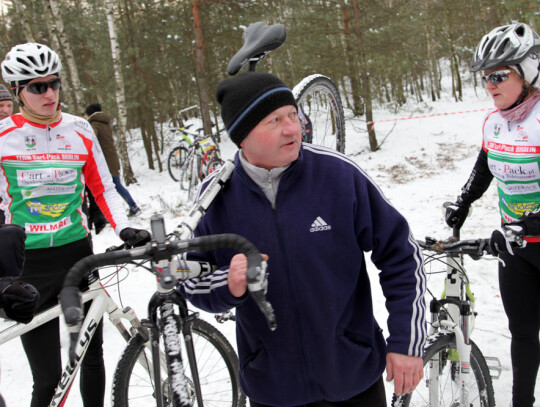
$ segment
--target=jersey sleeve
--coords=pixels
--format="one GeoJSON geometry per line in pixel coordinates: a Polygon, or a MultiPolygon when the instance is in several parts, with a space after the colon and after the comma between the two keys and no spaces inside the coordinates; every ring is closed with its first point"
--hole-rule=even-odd
{"type": "Polygon", "coordinates": [[[87,132],[79,134],[83,139],[88,151],[88,158],[83,170],[83,172],[87,186],[93,195],[97,204],[118,235],[124,228],[131,226],[124,209],[122,199],[117,192],[98,141],[89,123],[87,121],[87,132]]]}

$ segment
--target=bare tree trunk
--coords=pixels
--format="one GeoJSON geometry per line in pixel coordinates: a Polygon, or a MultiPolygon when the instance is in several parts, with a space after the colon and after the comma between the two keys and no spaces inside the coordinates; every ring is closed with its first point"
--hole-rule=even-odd
{"type": "Polygon", "coordinates": [[[130,163],[127,148],[126,135],[126,118],[127,118],[124,82],[119,46],[117,38],[115,20],[115,9],[113,0],[105,0],[105,4],[110,41],[112,57],[115,75],[116,88],[115,91],[118,115],[118,131],[116,132],[117,144],[123,171],[123,175],[126,186],[136,182],[136,180],[130,163]]]}
{"type": "Polygon", "coordinates": [[[352,109],[355,115],[362,115],[364,112],[364,107],[360,98],[360,86],[357,75],[356,53],[354,51],[351,42],[349,7],[343,0],[342,4],[344,28],[343,40],[344,42],[344,48],[346,51],[346,55],[345,60],[350,81],[352,94],[352,109]]]}
{"type": "Polygon", "coordinates": [[[193,18],[193,26],[195,42],[196,73],[200,102],[200,110],[205,134],[211,134],[212,130],[211,120],[209,110],[209,101],[207,89],[207,83],[205,75],[204,56],[204,48],[201,23],[199,12],[199,0],[194,0],[192,8],[193,18]]]}
{"type": "Polygon", "coordinates": [[[29,42],[35,42],[35,37],[32,30],[26,14],[24,5],[22,4],[20,0],[12,0],[12,3],[16,11],[17,16],[20,21],[25,38],[29,42]]]}
{"type": "Polygon", "coordinates": [[[373,112],[370,87],[369,77],[366,64],[365,49],[364,50],[363,35],[361,25],[361,17],[358,4],[358,0],[353,0],[354,17],[358,51],[360,66],[360,73],[362,82],[363,96],[365,106],[367,130],[369,139],[370,149],[371,151],[375,151],[379,148],[373,124],[373,112]]]}
{"type": "MultiPolygon", "coordinates": [[[[63,69],[59,74],[60,79],[64,85],[62,89],[61,98],[66,103],[62,103],[62,107],[64,110],[75,109],[76,107],[74,101],[73,92],[73,88],[68,80],[68,76],[63,69]]],[[[58,53],[62,50],[61,49],[52,15],[50,8],[46,7],[45,13],[45,19],[49,34],[51,48],[58,53]]],[[[78,115],[82,112],[77,112],[78,115]]]]}
{"type": "Polygon", "coordinates": [[[70,74],[72,87],[75,97],[75,103],[74,110],[79,113],[83,112],[85,107],[83,99],[83,95],[81,83],[79,77],[78,71],[70,43],[65,33],[62,19],[55,0],[49,0],[48,5],[54,21],[54,26],[58,34],[58,38],[62,47],[70,74]]]}

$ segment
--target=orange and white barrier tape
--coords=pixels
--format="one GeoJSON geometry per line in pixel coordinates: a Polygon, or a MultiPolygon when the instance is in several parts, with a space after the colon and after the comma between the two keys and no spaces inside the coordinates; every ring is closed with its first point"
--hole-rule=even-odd
{"type": "Polygon", "coordinates": [[[461,111],[454,112],[438,113],[426,115],[413,116],[409,117],[389,119],[380,120],[367,122],[366,124],[371,126],[372,131],[375,123],[390,122],[403,121],[417,119],[436,117],[445,116],[464,114],[479,112],[491,110],[493,108],[485,108],[483,109],[476,109],[461,111]]]}

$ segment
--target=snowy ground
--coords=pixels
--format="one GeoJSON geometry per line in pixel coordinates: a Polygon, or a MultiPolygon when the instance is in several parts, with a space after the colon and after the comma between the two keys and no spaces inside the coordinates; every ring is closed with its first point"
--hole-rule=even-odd
{"type": "MultiPolygon", "coordinates": [[[[454,200],[468,176],[476,158],[481,140],[480,130],[484,111],[492,105],[486,94],[475,95],[473,91],[467,91],[462,102],[451,100],[420,104],[411,102],[411,108],[405,106],[398,113],[380,109],[375,112],[377,136],[380,142],[386,137],[381,150],[374,153],[369,152],[365,123],[348,116],[347,125],[346,153],[355,159],[379,185],[390,200],[408,219],[415,237],[420,239],[428,235],[440,238],[447,238],[452,233],[443,220],[441,205],[448,200],[454,200]],[[427,117],[395,121],[382,121],[392,119],[413,117],[419,114],[427,117]],[[438,115],[456,112],[460,114],[438,115]]],[[[497,405],[506,407],[510,401],[511,369],[509,354],[510,337],[498,289],[496,261],[483,260],[476,261],[466,260],[477,304],[478,316],[473,338],[485,355],[500,357],[503,370],[500,378],[494,382],[497,405]]],[[[142,209],[142,215],[134,220],[134,227],[149,228],[149,217],[157,213],[164,214],[169,231],[180,222],[181,216],[187,210],[186,196],[166,173],[148,170],[142,144],[134,131],[130,142],[132,163],[138,183],[128,188],[142,209]]],[[[0,347],[1,372],[0,389],[9,407],[29,405],[32,380],[19,340],[14,340],[0,347]]],[[[496,207],[496,192],[493,185],[481,200],[476,203],[472,215],[462,228],[462,238],[488,237],[499,222],[496,207]]],[[[143,270],[130,274],[120,285],[122,303],[133,307],[141,318],[146,316],[146,304],[154,289],[154,278],[143,270]]],[[[107,366],[107,405],[109,405],[110,381],[122,347],[122,340],[115,332],[111,324],[105,323],[105,355],[107,366]]],[[[376,313],[380,324],[384,327],[387,316],[384,306],[384,299],[378,288],[376,270],[371,267],[376,313]]],[[[109,227],[95,238],[96,252],[119,242],[109,227]]],[[[237,148],[228,140],[224,140],[221,146],[223,155],[231,159],[237,148]]],[[[234,345],[234,324],[229,322],[219,327],[234,345]]],[[[68,401],[68,406],[82,406],[76,384],[68,401]]],[[[432,281],[429,287],[438,295],[442,287],[432,281]]],[[[118,301],[118,289],[112,286],[108,291],[118,301]]],[[[212,315],[204,315],[205,319],[215,324],[212,315]]],[[[540,383],[536,391],[536,398],[540,401],[540,383]]],[[[62,346],[67,349],[67,338],[64,334],[62,346]]],[[[389,384],[387,394],[392,392],[389,384]]]]}

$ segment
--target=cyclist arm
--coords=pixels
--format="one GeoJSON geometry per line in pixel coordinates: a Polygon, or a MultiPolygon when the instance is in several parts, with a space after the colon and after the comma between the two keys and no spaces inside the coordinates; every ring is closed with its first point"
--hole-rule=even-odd
{"type": "Polygon", "coordinates": [[[493,174],[489,170],[486,150],[483,147],[480,151],[472,171],[466,183],[462,188],[460,197],[463,204],[469,205],[471,204],[482,196],[488,188],[493,178],[493,174]]]}
{"type": "Polygon", "coordinates": [[[130,227],[130,223],[123,208],[123,202],[120,196],[117,192],[107,165],[105,158],[98,141],[89,123],[87,131],[84,135],[84,141],[87,147],[88,153],[88,158],[83,170],[87,185],[101,210],[114,229],[117,235],[125,228],[130,227]]]}

